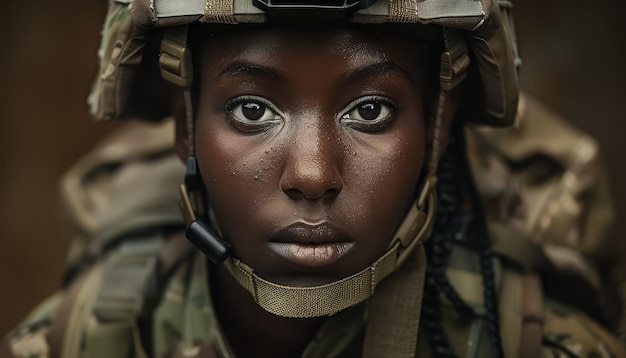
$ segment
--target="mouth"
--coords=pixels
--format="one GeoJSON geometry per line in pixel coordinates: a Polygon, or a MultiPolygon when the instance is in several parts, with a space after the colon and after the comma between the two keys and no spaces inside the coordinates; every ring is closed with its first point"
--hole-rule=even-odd
{"type": "Polygon", "coordinates": [[[288,261],[300,266],[312,268],[317,268],[326,266],[336,262],[352,250],[354,246],[354,242],[348,239],[347,235],[342,231],[327,223],[315,225],[310,225],[303,223],[296,223],[281,230],[271,237],[269,244],[269,248],[275,253],[288,261]]]}

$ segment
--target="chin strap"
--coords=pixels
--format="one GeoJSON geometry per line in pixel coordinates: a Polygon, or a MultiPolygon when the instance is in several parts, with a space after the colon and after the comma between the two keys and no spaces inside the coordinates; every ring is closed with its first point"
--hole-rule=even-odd
{"type": "Polygon", "coordinates": [[[256,303],[269,312],[279,316],[294,318],[308,318],[332,315],[340,311],[364,301],[373,295],[377,285],[405,262],[417,247],[421,245],[431,234],[436,202],[434,187],[435,177],[430,177],[425,183],[420,196],[407,215],[394,236],[386,253],[372,264],[361,271],[341,280],[318,286],[308,287],[293,287],[281,285],[268,281],[255,274],[253,269],[238,259],[230,257],[226,259],[224,265],[240,285],[251,293],[256,303]]]}

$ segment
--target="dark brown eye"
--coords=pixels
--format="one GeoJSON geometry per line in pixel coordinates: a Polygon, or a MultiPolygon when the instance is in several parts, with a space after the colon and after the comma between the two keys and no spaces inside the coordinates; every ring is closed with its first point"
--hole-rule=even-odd
{"type": "Polygon", "coordinates": [[[283,118],[276,106],[266,99],[258,96],[240,96],[229,100],[225,105],[226,112],[229,112],[228,118],[231,125],[238,130],[244,132],[258,132],[269,128],[282,122],[283,118]]]}
{"type": "Polygon", "coordinates": [[[252,121],[256,121],[262,118],[266,112],[267,109],[265,104],[257,102],[248,102],[242,104],[242,108],[241,111],[243,116],[247,119],[252,121]]]}
{"type": "Polygon", "coordinates": [[[341,122],[355,129],[366,132],[375,132],[383,130],[395,118],[393,114],[398,106],[396,102],[386,97],[373,95],[359,98],[354,101],[347,106],[340,118],[341,122]]]}
{"type": "Polygon", "coordinates": [[[359,105],[357,110],[360,117],[365,120],[375,120],[380,116],[382,105],[378,102],[370,102],[359,105]]]}

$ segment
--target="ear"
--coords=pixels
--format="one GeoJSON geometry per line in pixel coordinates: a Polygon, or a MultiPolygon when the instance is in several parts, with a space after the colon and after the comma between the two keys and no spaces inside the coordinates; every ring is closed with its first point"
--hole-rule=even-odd
{"type": "MultiPolygon", "coordinates": [[[[463,93],[462,86],[458,86],[453,89],[444,93],[444,98],[442,106],[442,118],[439,130],[439,144],[438,148],[439,156],[439,160],[447,148],[450,136],[450,130],[457,113],[463,93]]],[[[433,100],[433,102],[430,107],[432,109],[428,119],[427,127],[428,133],[428,137],[429,159],[431,154],[430,152],[435,149],[433,146],[433,139],[435,135],[435,124],[439,103],[439,96],[436,96],[433,100]]]]}
{"type": "Polygon", "coordinates": [[[183,162],[186,162],[187,158],[193,154],[190,150],[191,146],[189,140],[187,122],[186,109],[184,97],[184,89],[180,87],[176,86],[174,92],[172,104],[172,110],[175,123],[175,148],[176,152],[183,162]]]}

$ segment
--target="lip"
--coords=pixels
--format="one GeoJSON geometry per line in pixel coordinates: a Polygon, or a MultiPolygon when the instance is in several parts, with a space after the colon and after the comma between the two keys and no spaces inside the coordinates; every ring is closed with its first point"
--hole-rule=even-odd
{"type": "Polygon", "coordinates": [[[303,223],[295,223],[279,231],[271,237],[269,244],[269,248],[275,253],[285,259],[299,266],[315,268],[326,266],[335,262],[351,251],[354,246],[354,242],[341,230],[328,223],[323,223],[315,225],[311,225],[303,223]]]}

